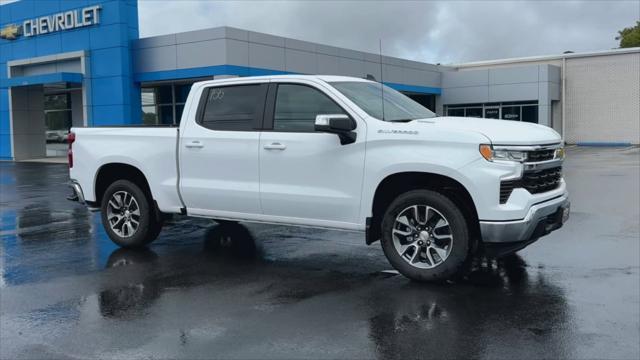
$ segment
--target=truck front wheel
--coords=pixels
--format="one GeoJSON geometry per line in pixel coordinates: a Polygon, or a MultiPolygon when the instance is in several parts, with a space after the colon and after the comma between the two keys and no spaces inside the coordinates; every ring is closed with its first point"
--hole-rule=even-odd
{"type": "Polygon", "coordinates": [[[129,248],[135,248],[142,247],[152,242],[158,235],[162,226],[162,222],[157,215],[155,207],[150,197],[143,192],[137,184],[127,180],[118,180],[109,186],[102,198],[101,207],[102,222],[105,229],[111,240],[119,246],[129,248]]]}
{"type": "Polygon", "coordinates": [[[413,190],[400,195],[392,202],[386,211],[382,223],[382,248],[389,262],[403,275],[413,280],[420,281],[441,281],[451,278],[460,271],[468,255],[469,241],[469,231],[463,214],[454,202],[440,193],[428,190],[413,190]]]}

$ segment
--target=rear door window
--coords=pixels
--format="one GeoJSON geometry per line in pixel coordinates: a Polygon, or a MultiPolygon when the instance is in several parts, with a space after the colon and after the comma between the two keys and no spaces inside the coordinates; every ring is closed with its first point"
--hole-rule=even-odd
{"type": "Polygon", "coordinates": [[[251,84],[249,85],[239,85],[219,87],[212,87],[205,90],[202,100],[204,103],[199,123],[203,126],[212,130],[229,131],[249,131],[259,129],[264,109],[265,99],[268,84],[251,84]]]}

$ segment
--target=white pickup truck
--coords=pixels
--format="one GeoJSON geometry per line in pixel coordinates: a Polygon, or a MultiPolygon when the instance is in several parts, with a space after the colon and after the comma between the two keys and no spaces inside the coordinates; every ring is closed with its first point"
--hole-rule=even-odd
{"type": "Polygon", "coordinates": [[[101,212],[105,230],[113,241],[122,247],[144,247],[158,236],[167,213],[231,221],[243,221],[306,226],[364,232],[367,245],[380,239],[385,256],[398,271],[409,278],[422,281],[446,279],[456,275],[470,256],[480,251],[501,255],[516,251],[563,225],[569,215],[568,195],[561,171],[564,153],[561,137],[553,129],[535,124],[499,120],[440,117],[395,90],[375,82],[351,77],[289,75],[225,79],[194,83],[188,97],[179,127],[121,127],[73,128],[69,136],[69,168],[73,198],[101,212]]]}

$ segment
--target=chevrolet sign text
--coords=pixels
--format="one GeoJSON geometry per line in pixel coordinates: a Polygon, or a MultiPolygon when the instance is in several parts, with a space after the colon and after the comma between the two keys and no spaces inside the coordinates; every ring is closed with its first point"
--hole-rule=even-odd
{"type": "Polygon", "coordinates": [[[100,15],[101,5],[96,5],[80,9],[72,10],[38,18],[23,21],[23,30],[22,34],[26,37],[30,37],[44,34],[73,29],[99,24],[100,20],[100,15]]]}

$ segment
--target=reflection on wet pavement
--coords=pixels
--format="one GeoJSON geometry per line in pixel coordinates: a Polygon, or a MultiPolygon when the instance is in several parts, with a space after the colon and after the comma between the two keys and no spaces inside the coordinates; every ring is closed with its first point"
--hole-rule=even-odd
{"type": "Polygon", "coordinates": [[[153,246],[140,251],[116,248],[104,234],[98,215],[65,200],[66,168],[58,165],[0,163],[0,315],[0,357],[5,358],[326,358],[639,358],[640,312],[638,220],[638,151],[574,149],[566,164],[567,180],[571,188],[574,214],[568,226],[516,255],[499,260],[475,258],[472,273],[456,284],[422,285],[384,271],[390,268],[378,245],[365,246],[361,234],[252,224],[221,224],[201,219],[173,218],[153,246]],[[608,196],[599,196],[593,191],[608,181],[608,196]],[[595,169],[586,165],[595,158],[599,164],[595,169]]]}

